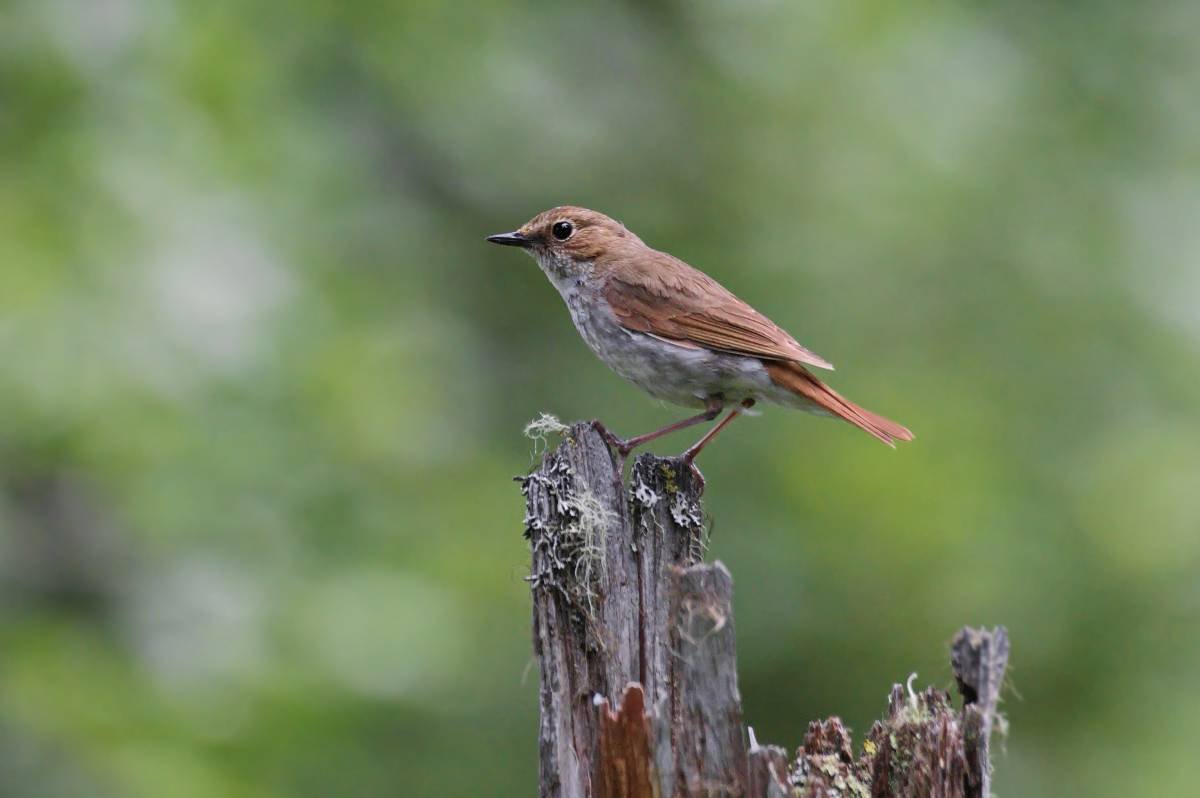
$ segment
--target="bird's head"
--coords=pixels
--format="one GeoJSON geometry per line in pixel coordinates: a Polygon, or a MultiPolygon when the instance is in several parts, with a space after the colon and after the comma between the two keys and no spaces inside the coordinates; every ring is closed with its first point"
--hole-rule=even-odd
{"type": "Polygon", "coordinates": [[[560,206],[543,212],[512,232],[493,235],[486,239],[492,243],[521,247],[537,260],[542,268],[566,276],[572,276],[604,256],[625,247],[643,243],[619,222],[599,212],[576,206],[560,206]]]}

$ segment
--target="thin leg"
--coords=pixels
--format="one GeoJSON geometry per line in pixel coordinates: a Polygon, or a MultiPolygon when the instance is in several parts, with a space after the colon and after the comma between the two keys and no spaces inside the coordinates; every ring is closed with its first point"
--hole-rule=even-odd
{"type": "Polygon", "coordinates": [[[710,421],[717,417],[724,405],[720,399],[710,399],[706,411],[700,414],[673,423],[654,431],[626,439],[620,439],[597,422],[596,428],[611,446],[624,458],[635,448],[665,435],[703,422],[710,421]]]}
{"type": "Polygon", "coordinates": [[[732,411],[698,441],[681,455],[681,460],[688,465],[703,486],[704,480],[698,469],[694,466],[694,461],[703,448],[739,415],[742,409],[750,409],[755,403],[755,399],[747,398],[742,402],[740,407],[732,411]]]}

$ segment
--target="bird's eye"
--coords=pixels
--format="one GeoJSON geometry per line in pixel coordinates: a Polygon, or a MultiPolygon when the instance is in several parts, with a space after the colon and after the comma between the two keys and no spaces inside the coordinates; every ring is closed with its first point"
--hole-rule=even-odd
{"type": "Polygon", "coordinates": [[[572,223],[564,220],[556,222],[552,228],[552,233],[555,238],[560,241],[565,241],[571,236],[574,231],[574,227],[572,223]]]}

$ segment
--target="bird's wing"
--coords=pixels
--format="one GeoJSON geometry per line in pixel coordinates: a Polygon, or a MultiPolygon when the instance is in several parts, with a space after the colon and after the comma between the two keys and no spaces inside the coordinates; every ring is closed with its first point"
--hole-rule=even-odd
{"type": "Polygon", "coordinates": [[[786,332],[708,276],[666,253],[652,251],[653,257],[637,257],[635,266],[627,262],[608,272],[604,294],[622,327],[688,346],[699,346],[718,351],[773,360],[793,361],[828,369],[834,368],[829,362],[799,344],[786,332]]]}

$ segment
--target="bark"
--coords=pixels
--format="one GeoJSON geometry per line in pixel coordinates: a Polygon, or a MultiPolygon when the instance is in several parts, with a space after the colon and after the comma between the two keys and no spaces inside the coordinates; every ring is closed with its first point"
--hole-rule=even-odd
{"type": "Polygon", "coordinates": [[[574,424],[534,472],[520,479],[527,506],[525,526],[530,545],[534,648],[540,671],[539,771],[541,796],[642,798],[676,796],[934,796],[982,798],[990,793],[989,733],[999,720],[996,705],[1009,653],[1006,631],[962,629],[952,646],[952,663],[964,701],[957,711],[947,693],[930,688],[918,694],[895,684],[885,717],[874,724],[857,755],[839,718],[810,723],[802,745],[790,760],[783,747],[758,745],[744,724],[737,683],[731,576],[721,563],[702,563],[705,540],[700,482],[679,461],[642,455],[635,462],[628,487],[623,483],[621,465],[592,424],[574,424]]]}

